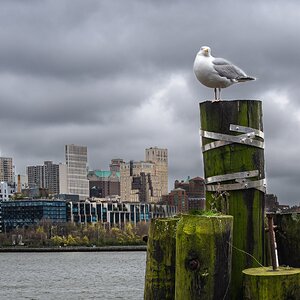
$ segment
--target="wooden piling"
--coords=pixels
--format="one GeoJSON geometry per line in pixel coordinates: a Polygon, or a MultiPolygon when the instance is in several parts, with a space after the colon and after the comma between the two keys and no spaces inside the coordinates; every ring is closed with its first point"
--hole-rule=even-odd
{"type": "Polygon", "coordinates": [[[208,209],[218,209],[234,217],[233,243],[231,299],[242,299],[242,271],[246,268],[259,266],[256,261],[263,264],[264,256],[264,194],[263,179],[265,178],[264,161],[262,111],[262,101],[250,100],[234,100],[215,102],[208,101],[200,103],[201,132],[203,152],[204,172],[207,182],[206,203],[208,209]]]}
{"type": "Polygon", "coordinates": [[[176,225],[180,218],[166,218],[164,219],[152,219],[150,225],[148,237],[145,281],[144,298],[146,300],[156,300],[158,299],[173,300],[175,293],[175,271],[176,249],[176,225]]]}
{"type": "Polygon", "coordinates": [[[274,221],[277,226],[276,233],[276,238],[278,254],[279,262],[280,265],[288,265],[288,266],[300,268],[300,213],[286,213],[281,214],[276,214],[274,217],[274,221]]]}
{"type": "Polygon", "coordinates": [[[281,300],[286,299],[295,300],[300,299],[300,269],[296,269],[287,267],[279,267],[275,272],[272,267],[264,268],[253,268],[247,269],[243,271],[243,279],[244,297],[240,299],[249,300],[281,300]]]}
{"type": "Polygon", "coordinates": [[[233,220],[232,216],[210,216],[188,215],[183,215],[177,226],[176,264],[175,289],[175,299],[180,300],[213,299],[217,300],[222,299],[229,299],[229,289],[231,270],[231,245],[233,220]]]}

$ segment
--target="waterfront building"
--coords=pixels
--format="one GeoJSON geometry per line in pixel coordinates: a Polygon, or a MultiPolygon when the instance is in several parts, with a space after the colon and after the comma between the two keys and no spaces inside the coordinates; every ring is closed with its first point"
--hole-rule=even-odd
{"type": "Polygon", "coordinates": [[[171,217],[175,215],[177,211],[175,206],[140,203],[132,203],[105,201],[87,201],[73,202],[67,202],[67,220],[71,222],[84,224],[87,223],[91,223],[100,222],[112,226],[116,225],[121,226],[129,222],[133,224],[136,224],[140,222],[147,222],[154,218],[167,217],[171,217]]]}
{"type": "Polygon", "coordinates": [[[14,183],[14,171],[13,162],[12,158],[8,157],[0,157],[0,182],[7,182],[9,185],[13,185],[14,183]]]}
{"type": "Polygon", "coordinates": [[[2,230],[8,231],[14,228],[18,228],[27,227],[31,225],[35,225],[39,224],[43,220],[47,220],[51,222],[56,223],[66,222],[66,201],[57,200],[39,199],[37,200],[18,200],[2,202],[2,230]]]}
{"type": "Polygon", "coordinates": [[[89,197],[89,183],[87,177],[87,146],[80,146],[72,144],[65,146],[65,155],[67,168],[68,180],[68,194],[78,194],[81,200],[83,200],[89,197]]]}
{"type": "Polygon", "coordinates": [[[121,198],[123,201],[149,203],[157,203],[162,200],[162,195],[167,194],[168,188],[168,150],[155,147],[151,148],[145,150],[145,161],[137,161],[139,162],[132,161],[120,164],[120,190],[121,198]]]}

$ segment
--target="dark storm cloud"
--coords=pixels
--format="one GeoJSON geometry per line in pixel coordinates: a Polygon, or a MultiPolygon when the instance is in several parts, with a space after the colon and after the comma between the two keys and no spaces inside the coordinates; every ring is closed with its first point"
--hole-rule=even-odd
{"type": "Polygon", "coordinates": [[[26,164],[40,164],[45,160],[64,161],[64,145],[68,143],[88,145],[90,168],[107,168],[111,157],[140,160],[144,158],[144,148],[153,146],[168,147],[169,154],[170,188],[175,179],[184,179],[188,176],[203,176],[202,155],[200,151],[198,102],[212,98],[212,90],[200,85],[191,72],[194,58],[201,45],[211,46],[213,55],[223,57],[238,65],[248,73],[259,79],[255,82],[233,86],[222,91],[223,99],[259,99],[263,101],[266,145],[266,165],[269,193],[277,193],[282,203],[299,203],[297,183],[300,179],[299,158],[300,146],[295,135],[300,130],[299,81],[299,40],[298,36],[300,4],[295,1],[284,2],[276,1],[141,1],[55,0],[33,1],[0,1],[0,97],[1,155],[13,156],[17,171],[24,174],[26,164]]]}

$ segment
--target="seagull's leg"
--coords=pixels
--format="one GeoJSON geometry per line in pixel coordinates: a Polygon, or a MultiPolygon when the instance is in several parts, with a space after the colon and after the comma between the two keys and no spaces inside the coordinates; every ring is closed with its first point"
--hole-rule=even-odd
{"type": "Polygon", "coordinates": [[[221,88],[214,88],[214,91],[215,99],[211,101],[213,102],[217,102],[220,101],[220,96],[221,88]]]}
{"type": "Polygon", "coordinates": [[[219,96],[218,98],[219,102],[221,100],[220,96],[221,98],[220,94],[221,96],[221,88],[218,88],[219,92],[219,96]]]}

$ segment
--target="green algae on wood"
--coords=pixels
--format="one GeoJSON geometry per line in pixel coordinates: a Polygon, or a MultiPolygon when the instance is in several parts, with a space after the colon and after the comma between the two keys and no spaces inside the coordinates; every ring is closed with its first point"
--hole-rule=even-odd
{"type": "Polygon", "coordinates": [[[232,216],[212,216],[190,215],[183,215],[177,226],[176,263],[175,290],[175,299],[180,300],[187,299],[191,300],[202,299],[228,299],[228,292],[231,270],[231,250],[232,230],[233,220],[232,216]]]}
{"type": "Polygon", "coordinates": [[[292,267],[300,268],[300,213],[286,213],[282,214],[276,214],[274,217],[274,222],[277,226],[276,233],[276,240],[278,252],[279,264],[282,265],[288,265],[292,267]]]}
{"type": "Polygon", "coordinates": [[[145,281],[144,298],[145,300],[170,299],[174,299],[175,287],[175,278],[176,232],[176,228],[179,218],[166,218],[162,219],[152,219],[150,225],[148,237],[145,281]]]}
{"type": "MultiPolygon", "coordinates": [[[[249,189],[229,191],[225,197],[216,198],[214,192],[206,192],[206,203],[208,209],[216,209],[226,208],[226,213],[234,217],[232,273],[231,299],[241,299],[242,291],[242,270],[246,268],[259,266],[253,258],[263,265],[264,259],[264,193],[258,190],[252,188],[249,189]]],[[[263,131],[262,116],[262,105],[261,101],[251,100],[235,100],[233,101],[226,101],[214,102],[208,101],[200,103],[200,109],[201,129],[206,131],[232,135],[239,135],[229,129],[231,124],[249,127],[263,131]]],[[[238,144],[234,143],[210,150],[203,153],[204,170],[205,178],[213,176],[222,175],[255,170],[259,170],[259,176],[250,179],[259,180],[265,178],[264,169],[264,149],[254,147],[244,144],[238,144]]],[[[202,146],[213,141],[213,140],[206,138],[202,138],[202,146]]],[[[234,181],[229,181],[225,183],[234,183],[234,181]]]]}
{"type": "Polygon", "coordinates": [[[243,299],[246,300],[284,300],[282,299],[296,300],[300,299],[300,269],[288,268],[284,267],[280,267],[275,271],[272,270],[272,267],[262,267],[260,268],[253,268],[247,269],[243,271],[243,299]]]}

